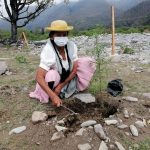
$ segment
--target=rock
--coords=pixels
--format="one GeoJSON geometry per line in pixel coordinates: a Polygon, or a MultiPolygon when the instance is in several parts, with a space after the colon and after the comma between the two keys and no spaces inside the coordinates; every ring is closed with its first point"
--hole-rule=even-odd
{"type": "Polygon", "coordinates": [[[11,121],[6,121],[7,124],[11,123],[9,122],[11,121]]]}
{"type": "Polygon", "coordinates": [[[54,141],[60,139],[64,137],[64,135],[62,131],[58,132],[55,132],[52,137],[51,140],[52,141],[54,141]]]}
{"type": "Polygon", "coordinates": [[[120,145],[120,143],[116,141],[115,143],[118,149],[121,150],[125,150],[125,149],[122,145],[121,143],[120,145]]]}
{"type": "Polygon", "coordinates": [[[129,114],[127,109],[125,108],[123,111],[123,113],[125,118],[129,118],[129,114]]]}
{"type": "Polygon", "coordinates": [[[91,96],[93,95],[86,93],[88,94],[78,94],[74,95],[74,97],[80,100],[85,103],[91,103],[96,101],[94,96],[91,96]]]}
{"type": "Polygon", "coordinates": [[[75,135],[78,136],[82,136],[84,131],[86,131],[86,129],[82,128],[78,130],[75,135]]]}
{"type": "Polygon", "coordinates": [[[64,118],[61,120],[57,121],[58,124],[63,125],[65,124],[65,120],[64,122],[65,118],[64,118]]]}
{"type": "Polygon", "coordinates": [[[116,120],[105,120],[105,123],[108,125],[114,125],[118,123],[118,121],[116,120]]]}
{"type": "Polygon", "coordinates": [[[48,115],[46,113],[38,111],[34,111],[32,115],[32,121],[34,124],[40,122],[46,121],[48,119],[48,115]]]}
{"type": "Polygon", "coordinates": [[[144,125],[143,121],[136,121],[135,124],[136,127],[143,128],[144,126],[144,125]]]}
{"type": "Polygon", "coordinates": [[[0,75],[4,74],[7,70],[7,65],[5,61],[0,61],[0,75]]]}
{"type": "Polygon", "coordinates": [[[10,135],[14,133],[16,133],[17,134],[22,132],[26,130],[26,126],[20,126],[22,127],[18,127],[13,129],[9,132],[9,136],[10,135]]]}
{"type": "Polygon", "coordinates": [[[58,132],[61,131],[67,130],[67,128],[62,126],[56,125],[55,124],[55,128],[58,132]]]}
{"type": "Polygon", "coordinates": [[[110,144],[110,148],[111,150],[115,150],[116,149],[115,146],[116,145],[110,144]]]}
{"type": "Polygon", "coordinates": [[[12,75],[12,72],[6,71],[5,74],[8,75],[12,75]]]}
{"type": "Polygon", "coordinates": [[[103,140],[100,145],[99,150],[108,150],[108,148],[105,142],[103,140]]]}
{"type": "Polygon", "coordinates": [[[143,96],[146,98],[150,99],[150,93],[143,93],[143,96]]]}
{"type": "Polygon", "coordinates": [[[130,136],[130,133],[126,132],[124,133],[128,136],[130,136]]]}
{"type": "Polygon", "coordinates": [[[95,125],[97,122],[94,120],[89,120],[87,121],[82,123],[81,126],[82,127],[87,127],[93,125],[95,125]]]}
{"type": "Polygon", "coordinates": [[[116,126],[120,129],[124,129],[128,127],[127,125],[124,124],[116,126]]]}
{"type": "Polygon", "coordinates": [[[93,129],[93,126],[90,126],[87,128],[92,129],[93,129]]]}
{"type": "Polygon", "coordinates": [[[131,125],[129,126],[131,131],[132,135],[137,137],[138,136],[138,132],[137,128],[133,125],[131,125]]]}
{"type": "Polygon", "coordinates": [[[89,150],[93,148],[87,143],[85,144],[78,144],[78,149],[81,150],[89,150]]]}
{"type": "Polygon", "coordinates": [[[105,133],[101,124],[98,124],[94,125],[94,130],[98,137],[102,140],[106,140],[107,138],[106,134],[105,133]]]}
{"type": "Polygon", "coordinates": [[[122,98],[122,99],[127,101],[136,102],[138,101],[138,98],[133,97],[129,96],[125,97],[122,98]]]}
{"type": "Polygon", "coordinates": [[[143,72],[143,68],[141,67],[135,67],[131,68],[132,71],[136,71],[134,72],[137,73],[143,72]]]}

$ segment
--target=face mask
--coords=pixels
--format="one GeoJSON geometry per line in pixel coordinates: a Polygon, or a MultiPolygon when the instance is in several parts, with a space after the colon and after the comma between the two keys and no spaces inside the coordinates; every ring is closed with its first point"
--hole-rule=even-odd
{"type": "Polygon", "coordinates": [[[54,37],[54,41],[57,46],[61,47],[66,45],[68,41],[68,37],[54,37]]]}

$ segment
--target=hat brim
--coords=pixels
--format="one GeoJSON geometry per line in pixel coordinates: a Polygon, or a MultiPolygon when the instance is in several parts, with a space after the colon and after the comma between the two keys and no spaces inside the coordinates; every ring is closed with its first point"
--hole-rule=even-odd
{"type": "Polygon", "coordinates": [[[46,31],[69,31],[73,29],[73,26],[68,26],[68,27],[64,29],[60,28],[56,28],[48,27],[45,28],[46,31]]]}

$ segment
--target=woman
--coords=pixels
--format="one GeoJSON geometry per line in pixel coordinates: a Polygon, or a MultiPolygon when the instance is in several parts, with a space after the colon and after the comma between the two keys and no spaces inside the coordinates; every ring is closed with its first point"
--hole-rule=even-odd
{"type": "Polygon", "coordinates": [[[57,20],[52,22],[50,26],[45,29],[50,32],[49,34],[49,38],[46,44],[41,53],[41,58],[39,67],[37,71],[36,78],[37,83],[35,91],[30,93],[29,96],[33,98],[39,99],[42,103],[47,103],[50,99],[55,106],[59,107],[62,103],[61,97],[62,98],[68,98],[74,93],[78,91],[82,91],[86,89],[95,71],[95,64],[93,59],[84,57],[85,58],[78,58],[77,53],[77,48],[75,44],[71,41],[68,40],[68,32],[74,28],[72,26],[68,26],[66,22],[62,20],[57,20]]]}

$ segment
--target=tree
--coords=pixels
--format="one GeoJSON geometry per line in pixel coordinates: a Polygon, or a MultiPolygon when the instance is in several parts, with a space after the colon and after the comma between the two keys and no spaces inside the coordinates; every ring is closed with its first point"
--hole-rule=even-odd
{"type": "MultiPolygon", "coordinates": [[[[8,17],[4,16],[1,10],[0,12],[0,16],[5,20],[9,22],[10,22],[11,26],[11,40],[14,42],[18,41],[17,40],[17,29],[25,26],[32,20],[36,18],[36,17],[40,15],[40,13],[44,11],[48,6],[52,6],[54,1],[55,0],[3,0],[5,7],[5,9],[8,15],[8,17]]],[[[0,7],[2,3],[2,0],[0,2],[1,2],[0,7]]]]}

